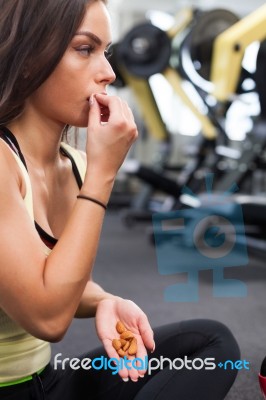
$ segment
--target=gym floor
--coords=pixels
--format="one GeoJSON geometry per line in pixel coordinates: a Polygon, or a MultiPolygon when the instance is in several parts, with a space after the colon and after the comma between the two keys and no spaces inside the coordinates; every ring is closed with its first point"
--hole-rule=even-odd
{"type": "MultiPolygon", "coordinates": [[[[178,282],[178,275],[162,276],[158,272],[155,249],[149,242],[147,232],[148,224],[138,224],[131,229],[124,226],[119,211],[109,210],[106,215],[99,250],[94,269],[94,280],[103,286],[106,290],[134,301],[145,311],[153,327],[165,323],[187,319],[202,318],[209,318],[218,320],[226,324],[234,334],[240,346],[242,358],[250,362],[250,370],[240,370],[237,378],[226,400],[258,400],[262,398],[260,391],[257,377],[261,362],[266,354],[265,337],[266,293],[265,289],[266,273],[265,261],[253,255],[249,255],[249,263],[247,267],[230,268],[230,272],[246,283],[248,291],[247,298],[214,298],[212,294],[212,271],[200,271],[200,300],[196,303],[176,303],[166,302],[163,297],[164,289],[169,285],[178,282]]],[[[94,319],[88,320],[74,320],[67,334],[61,342],[52,345],[53,355],[60,352],[66,357],[73,357],[92,349],[100,344],[95,332],[94,319]]]]}

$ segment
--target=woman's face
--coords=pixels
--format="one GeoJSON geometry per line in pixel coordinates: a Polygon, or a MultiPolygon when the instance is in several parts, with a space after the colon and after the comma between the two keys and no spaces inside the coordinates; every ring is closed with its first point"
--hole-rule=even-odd
{"type": "Polygon", "coordinates": [[[105,93],[107,85],[114,81],[115,75],[106,57],[111,40],[111,33],[109,15],[107,10],[102,1],[95,1],[88,5],[84,19],[68,47],[63,57],[57,67],[49,77],[29,98],[26,106],[34,109],[40,116],[64,126],[66,124],[79,127],[85,127],[88,123],[89,99],[92,93],[105,93]]]}

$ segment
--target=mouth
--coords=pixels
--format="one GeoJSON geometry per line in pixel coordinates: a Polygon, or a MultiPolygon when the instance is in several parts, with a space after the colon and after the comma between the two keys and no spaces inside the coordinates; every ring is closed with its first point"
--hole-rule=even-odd
{"type": "MultiPolygon", "coordinates": [[[[109,108],[105,106],[98,102],[97,102],[100,109],[101,122],[108,122],[110,114],[109,109],[109,108]]],[[[90,96],[85,100],[90,103],[91,96],[90,96]]],[[[102,92],[98,94],[107,95],[108,95],[107,92],[102,92]]],[[[95,94],[97,94],[96,92],[95,94]]]]}
{"type": "MultiPolygon", "coordinates": [[[[105,91],[101,92],[92,93],[96,95],[99,94],[103,95],[107,95],[109,94],[105,91]]],[[[87,99],[87,101],[90,101],[91,96],[90,95],[87,99]]]]}

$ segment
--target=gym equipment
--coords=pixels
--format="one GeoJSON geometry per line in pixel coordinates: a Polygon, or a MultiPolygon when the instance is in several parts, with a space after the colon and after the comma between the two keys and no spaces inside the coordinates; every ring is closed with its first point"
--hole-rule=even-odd
{"type": "Polygon", "coordinates": [[[265,76],[266,54],[266,40],[264,40],[260,45],[259,51],[258,51],[256,67],[255,76],[255,80],[259,98],[261,110],[260,117],[264,120],[266,120],[266,97],[265,80],[265,76]]]}
{"type": "MultiPolygon", "coordinates": [[[[117,87],[128,85],[132,90],[142,113],[143,119],[149,133],[155,137],[158,143],[160,157],[156,159],[156,163],[153,182],[149,182],[140,195],[134,202],[134,209],[133,213],[136,212],[136,208],[145,210],[148,200],[155,187],[164,181],[159,179],[156,185],[156,177],[167,168],[167,160],[171,153],[171,137],[161,116],[149,82],[148,77],[156,73],[162,73],[171,84],[177,93],[193,112],[202,123],[203,137],[202,143],[199,144],[198,153],[193,161],[183,172],[183,177],[191,175],[206,156],[206,152],[213,147],[217,136],[217,129],[210,120],[208,116],[203,115],[196,107],[182,87],[182,80],[175,69],[170,66],[170,59],[172,51],[171,39],[181,32],[190,24],[193,19],[194,11],[189,8],[179,11],[176,17],[176,23],[167,33],[149,23],[144,23],[140,24],[127,33],[123,40],[113,46],[113,55],[110,61],[118,77],[114,84],[117,87]]],[[[148,173],[148,168],[143,167],[139,172],[138,176],[140,179],[144,169],[148,173]]]]}
{"type": "Polygon", "coordinates": [[[123,63],[127,71],[133,75],[146,79],[155,74],[164,70],[168,64],[171,53],[171,42],[166,32],[155,26],[150,23],[143,23],[134,27],[124,37],[118,48],[118,57],[123,63]]]}
{"type": "Polygon", "coordinates": [[[235,94],[241,70],[241,65],[245,50],[252,42],[257,41],[262,42],[266,37],[265,23],[266,21],[266,3],[252,13],[240,20],[218,36],[214,44],[214,50],[211,73],[211,80],[214,85],[212,93],[219,101],[225,101],[235,94]]]}
{"type": "MultiPolygon", "coordinates": [[[[182,183],[187,185],[197,192],[201,190],[202,178],[209,172],[215,172],[216,178],[224,177],[214,190],[227,190],[232,181],[241,185],[246,178],[253,172],[257,165],[263,166],[264,161],[261,153],[265,146],[263,135],[264,127],[257,129],[263,133],[256,136],[252,133],[239,151],[220,146],[217,150],[217,138],[221,132],[224,138],[224,131],[219,119],[225,118],[225,113],[236,93],[243,91],[241,83],[249,74],[239,68],[235,70],[238,74],[234,73],[234,93],[232,93],[232,85],[229,81],[230,74],[215,74],[215,68],[220,68],[217,59],[217,40],[221,37],[224,44],[227,30],[231,32],[230,38],[233,51],[226,53],[228,57],[236,57],[236,63],[239,67],[241,59],[238,54],[244,54],[244,50],[251,40],[246,40],[248,31],[253,30],[252,40],[263,40],[266,34],[261,21],[265,21],[266,8],[264,6],[239,22],[235,15],[225,10],[215,10],[207,13],[195,12],[188,12],[177,30],[176,26],[167,33],[172,42],[183,30],[187,31],[178,48],[178,55],[172,50],[168,66],[166,63],[169,52],[169,45],[162,64],[158,64],[155,70],[151,69],[148,62],[153,58],[146,57],[146,64],[142,65],[145,70],[140,78],[130,74],[141,74],[135,65],[125,74],[132,79],[130,83],[134,86],[134,79],[140,79],[143,87],[147,88],[148,80],[142,78],[152,72],[162,68],[161,72],[171,84],[182,99],[192,110],[196,115],[200,114],[202,125],[203,140],[199,149],[199,156],[193,167],[189,169],[185,179],[182,179],[182,183]],[[201,115],[187,95],[183,96],[182,79],[188,79],[197,89],[208,108],[208,115],[201,115]],[[209,94],[217,96],[214,109],[210,107],[206,99],[209,94]],[[218,88],[227,87],[226,95],[220,95],[218,88]],[[239,45],[244,38],[240,52],[239,45]],[[211,80],[214,75],[215,85],[211,80]],[[212,27],[211,21],[216,21],[212,27]],[[212,61],[214,56],[216,61],[212,61]],[[201,179],[197,178],[201,175],[201,179]]],[[[168,166],[164,165],[163,171],[156,171],[144,166],[139,166],[129,172],[151,185],[156,189],[161,190],[179,202],[180,198],[181,186],[179,182],[167,177],[164,173],[168,166]]],[[[135,49],[148,42],[147,40],[141,40],[141,30],[134,29],[134,37],[135,49]]],[[[131,68],[126,59],[123,68],[131,68]]],[[[260,49],[258,57],[258,65],[262,53],[260,49]]],[[[261,92],[260,99],[266,98],[261,92]]],[[[180,173],[184,177],[184,172],[182,168],[180,173]]],[[[146,47],[154,50],[154,46],[146,47]]],[[[126,45],[130,47],[130,40],[126,45]]],[[[227,63],[227,68],[231,65],[227,63]]],[[[165,35],[161,35],[165,39],[165,35]]]]}
{"type": "MultiPolygon", "coordinates": [[[[171,137],[161,115],[152,90],[149,81],[146,77],[161,70],[168,62],[171,50],[171,45],[166,33],[150,23],[143,23],[132,29],[125,37],[122,41],[113,45],[110,62],[116,74],[117,78],[113,85],[118,88],[126,86],[130,87],[133,92],[144,122],[147,132],[154,137],[158,144],[158,151],[156,155],[156,167],[158,172],[169,156],[171,151],[171,137]],[[127,68],[131,64],[139,76],[129,73],[127,68]],[[162,50],[163,56],[158,57],[158,44],[162,50]]],[[[152,195],[153,190],[150,184],[143,183],[140,192],[129,205],[134,212],[147,209],[147,204],[152,195]]]]}
{"type": "MultiPolygon", "coordinates": [[[[212,66],[211,59],[212,61],[213,48],[214,42],[218,35],[219,35],[240,20],[234,13],[225,9],[215,9],[205,12],[197,11],[193,25],[193,26],[181,44],[182,48],[180,55],[182,58],[181,68],[185,63],[185,56],[190,58],[194,66],[194,68],[197,74],[206,81],[210,81],[210,74],[212,66]]],[[[205,82],[208,86],[210,88],[209,82],[205,82]]],[[[203,81],[200,78],[198,82],[203,81]]]]}
{"type": "MultiPolygon", "coordinates": [[[[146,79],[129,74],[127,70],[121,62],[120,57],[121,52],[119,48],[120,43],[116,43],[113,47],[110,62],[116,74],[117,78],[113,85],[118,88],[126,86],[130,87],[133,92],[135,98],[140,110],[147,132],[154,137],[158,144],[158,150],[156,156],[156,169],[159,172],[171,153],[171,136],[162,118],[152,90],[149,81],[146,79]]],[[[152,186],[143,181],[140,192],[126,205],[130,208],[128,212],[132,214],[135,213],[139,215],[145,214],[148,207],[149,199],[151,198],[153,190],[152,186]]],[[[145,32],[150,31],[150,23],[147,27],[145,24],[145,32]]],[[[131,219],[125,215],[125,222],[131,219]]],[[[151,29],[159,36],[159,31],[151,29]]],[[[122,53],[124,47],[122,44],[122,53]]]]}
{"type": "Polygon", "coordinates": [[[258,378],[262,394],[263,394],[263,398],[266,400],[266,356],[262,362],[260,372],[258,375],[258,378]]]}
{"type": "MultiPolygon", "coordinates": [[[[210,119],[199,111],[185,91],[182,86],[182,79],[178,72],[171,65],[171,58],[173,54],[172,42],[173,38],[180,34],[191,22],[194,16],[194,11],[191,9],[186,9],[179,12],[176,17],[176,24],[167,32],[163,31],[149,22],[140,24],[132,28],[117,45],[116,50],[116,69],[119,64],[120,75],[122,75],[127,83],[133,90],[138,102],[143,105],[143,93],[151,90],[148,78],[155,74],[160,73],[166,78],[183,101],[192,111],[200,121],[202,125],[203,136],[213,140],[217,134],[217,130],[210,119]]],[[[144,107],[140,107],[146,122],[152,120],[157,113],[156,109],[145,109],[148,103],[146,102],[144,107]]],[[[153,134],[158,130],[154,129],[149,133],[153,134]]],[[[162,137],[157,135],[158,139],[162,137]]]]}

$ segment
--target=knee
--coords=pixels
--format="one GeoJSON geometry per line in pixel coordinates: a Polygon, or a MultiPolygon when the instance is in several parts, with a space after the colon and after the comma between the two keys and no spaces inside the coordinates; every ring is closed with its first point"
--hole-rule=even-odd
{"type": "Polygon", "coordinates": [[[221,322],[214,320],[210,320],[209,322],[208,320],[209,329],[211,329],[211,340],[216,343],[220,347],[223,349],[223,353],[230,359],[235,360],[239,360],[241,355],[240,353],[240,349],[237,341],[231,330],[230,330],[228,326],[221,322]]]}

